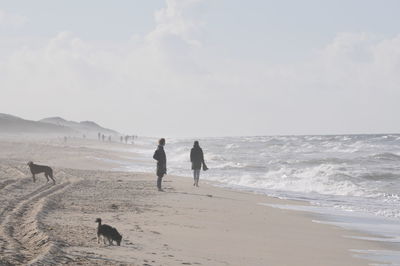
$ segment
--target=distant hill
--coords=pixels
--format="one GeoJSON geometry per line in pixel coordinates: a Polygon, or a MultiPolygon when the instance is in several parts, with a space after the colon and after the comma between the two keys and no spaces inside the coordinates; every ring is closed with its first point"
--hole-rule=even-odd
{"type": "Polygon", "coordinates": [[[77,132],[71,128],[59,125],[50,124],[46,123],[23,119],[19,117],[7,114],[0,113],[0,133],[8,133],[13,134],[17,133],[36,134],[73,134],[77,132]]]}
{"type": "Polygon", "coordinates": [[[37,121],[28,120],[15,116],[8,114],[0,113],[0,133],[13,134],[62,134],[67,135],[94,134],[97,136],[97,132],[108,135],[118,135],[120,134],[116,131],[102,127],[96,123],[92,121],[81,121],[83,122],[68,121],[60,117],[53,117],[47,118],[37,121]]]}
{"type": "Polygon", "coordinates": [[[19,117],[8,114],[0,113],[0,119],[7,119],[11,120],[16,119],[21,119],[23,118],[19,118],[19,117]]]}
{"type": "Polygon", "coordinates": [[[55,125],[68,127],[82,133],[96,133],[96,135],[99,131],[100,133],[105,134],[119,135],[120,134],[116,131],[102,127],[96,123],[92,121],[83,121],[79,122],[73,121],[68,121],[60,117],[48,117],[38,121],[41,122],[55,125]]]}

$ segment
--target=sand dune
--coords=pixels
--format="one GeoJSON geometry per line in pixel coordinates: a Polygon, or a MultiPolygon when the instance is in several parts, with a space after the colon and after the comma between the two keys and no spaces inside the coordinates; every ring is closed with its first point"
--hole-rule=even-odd
{"type": "Polygon", "coordinates": [[[40,122],[35,121],[27,120],[17,117],[5,114],[0,114],[0,133],[5,134],[3,133],[14,134],[77,134],[78,132],[68,127],[51,124],[40,122]]]}
{"type": "Polygon", "coordinates": [[[77,135],[82,136],[82,134],[91,134],[92,138],[97,137],[98,132],[108,135],[121,135],[116,131],[105,128],[92,121],[81,121],[83,122],[68,121],[60,117],[45,118],[39,121],[28,120],[12,115],[0,113],[0,134],[27,135],[32,134],[39,135],[63,135],[72,136],[77,135]]]}
{"type": "Polygon", "coordinates": [[[78,122],[72,121],[68,121],[60,117],[52,117],[48,118],[42,119],[38,122],[40,122],[62,126],[70,128],[79,132],[88,133],[93,133],[98,134],[96,133],[100,132],[104,134],[118,135],[121,134],[114,130],[105,128],[92,121],[84,121],[78,122]]]}

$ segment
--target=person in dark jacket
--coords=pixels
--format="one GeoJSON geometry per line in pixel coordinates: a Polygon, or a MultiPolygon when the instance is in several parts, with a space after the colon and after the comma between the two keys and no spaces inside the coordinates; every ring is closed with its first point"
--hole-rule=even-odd
{"type": "Polygon", "coordinates": [[[157,177],[157,187],[159,191],[163,191],[161,187],[162,180],[163,176],[167,173],[166,162],[166,155],[164,149],[165,144],[165,140],[166,139],[162,138],[159,140],[159,144],[157,149],[154,153],[153,158],[154,159],[157,161],[157,169],[156,173],[157,177]]]}
{"type": "Polygon", "coordinates": [[[204,157],[203,152],[200,146],[198,141],[195,141],[194,144],[193,148],[191,149],[190,158],[192,164],[192,168],[194,177],[194,186],[198,187],[198,184],[200,175],[200,171],[203,165],[204,170],[208,169],[207,168],[204,161],[204,157]]]}

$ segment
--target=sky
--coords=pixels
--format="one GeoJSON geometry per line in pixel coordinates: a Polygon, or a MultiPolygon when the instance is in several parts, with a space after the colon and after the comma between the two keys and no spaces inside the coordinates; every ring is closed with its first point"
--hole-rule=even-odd
{"type": "Polygon", "coordinates": [[[55,116],[77,121],[90,120],[123,133],[160,137],[183,137],[318,134],[400,133],[400,15],[400,0],[339,0],[331,1],[309,0],[248,0],[121,0],[117,1],[91,0],[80,1],[72,0],[0,0],[0,113],[6,113],[34,120],[55,116]]]}

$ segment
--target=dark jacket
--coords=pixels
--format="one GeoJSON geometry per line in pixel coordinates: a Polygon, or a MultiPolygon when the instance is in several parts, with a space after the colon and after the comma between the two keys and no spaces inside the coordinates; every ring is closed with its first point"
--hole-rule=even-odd
{"type": "Polygon", "coordinates": [[[153,159],[157,160],[157,175],[162,175],[167,173],[167,169],[166,164],[167,163],[166,156],[163,146],[159,145],[156,151],[154,152],[153,159]]]}
{"type": "Polygon", "coordinates": [[[201,148],[197,146],[196,148],[196,146],[191,149],[190,158],[190,159],[192,163],[192,170],[197,170],[201,169],[202,165],[203,163],[204,165],[204,159],[203,152],[201,148]]]}

